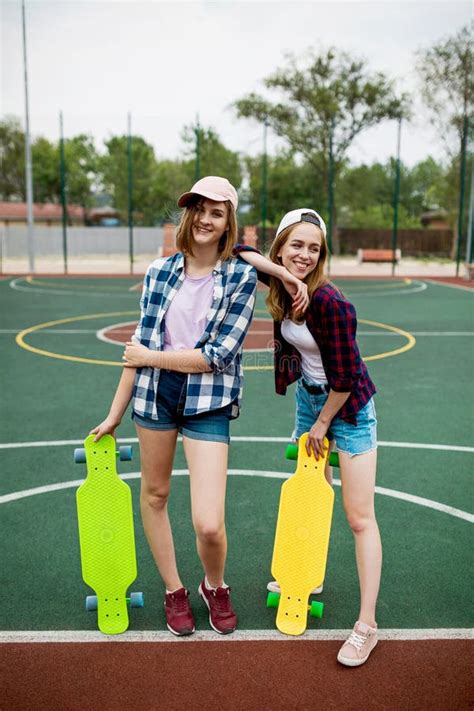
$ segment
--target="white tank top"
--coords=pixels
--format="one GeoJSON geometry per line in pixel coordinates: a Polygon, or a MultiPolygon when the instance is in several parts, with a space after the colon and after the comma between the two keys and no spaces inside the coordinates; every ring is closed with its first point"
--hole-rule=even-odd
{"type": "Polygon", "coordinates": [[[295,347],[301,355],[301,365],[303,377],[308,384],[327,384],[327,379],[323,365],[319,348],[316,342],[310,332],[305,322],[298,324],[288,319],[282,321],[281,332],[286,341],[295,347]]]}

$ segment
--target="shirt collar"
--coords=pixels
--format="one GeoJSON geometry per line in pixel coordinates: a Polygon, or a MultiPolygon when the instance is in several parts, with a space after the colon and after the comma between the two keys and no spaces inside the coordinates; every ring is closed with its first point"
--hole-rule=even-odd
{"type": "MultiPolygon", "coordinates": [[[[184,269],[185,263],[184,254],[178,251],[175,266],[176,272],[180,272],[184,269]]],[[[219,258],[211,272],[216,276],[219,272],[224,273],[226,268],[223,261],[219,258]]]]}

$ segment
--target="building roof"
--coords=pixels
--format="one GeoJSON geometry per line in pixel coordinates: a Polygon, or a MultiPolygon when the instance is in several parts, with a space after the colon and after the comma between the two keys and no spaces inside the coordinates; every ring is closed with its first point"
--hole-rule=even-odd
{"type": "MultiPolygon", "coordinates": [[[[0,219],[5,220],[27,221],[27,203],[23,202],[10,202],[0,201],[0,219]]],[[[43,221],[53,220],[54,221],[61,221],[62,217],[62,205],[53,203],[33,203],[33,214],[34,220],[43,221]]],[[[82,220],[84,212],[82,207],[78,205],[67,205],[68,218],[82,220]]]]}

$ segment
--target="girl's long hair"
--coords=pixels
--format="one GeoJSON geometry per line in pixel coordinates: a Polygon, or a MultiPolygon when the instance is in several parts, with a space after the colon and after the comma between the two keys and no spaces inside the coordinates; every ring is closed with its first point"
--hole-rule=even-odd
{"type": "MultiPolygon", "coordinates": [[[[266,301],[267,307],[273,319],[280,322],[289,316],[291,311],[292,300],[279,279],[271,277],[270,282],[270,289],[266,301]]],[[[318,262],[315,268],[305,277],[304,281],[308,288],[308,293],[310,301],[315,291],[329,281],[324,274],[324,268],[328,253],[327,242],[321,229],[321,247],[318,262]]],[[[290,237],[293,230],[297,225],[293,225],[283,230],[275,239],[272,244],[269,255],[269,259],[275,263],[281,265],[281,258],[277,256],[284,245],[290,237]]]]}
{"type": "MultiPolygon", "coordinates": [[[[178,250],[193,257],[194,239],[192,235],[192,227],[197,210],[203,198],[196,196],[196,201],[191,204],[183,210],[177,229],[176,236],[176,242],[178,250]]],[[[235,211],[230,201],[225,201],[227,209],[227,227],[219,242],[218,251],[220,259],[224,261],[232,257],[233,249],[237,243],[238,237],[238,225],[235,211]]]]}

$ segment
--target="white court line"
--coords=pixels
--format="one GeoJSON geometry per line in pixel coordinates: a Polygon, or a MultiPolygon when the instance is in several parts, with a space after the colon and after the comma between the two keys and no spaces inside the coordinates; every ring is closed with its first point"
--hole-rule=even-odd
{"type": "Polygon", "coordinates": [[[117,298],[117,296],[134,296],[136,299],[136,294],[132,294],[127,291],[107,292],[108,291],[95,292],[87,290],[80,291],[76,291],[64,289],[60,290],[56,290],[49,288],[36,288],[32,286],[27,286],[21,285],[17,282],[25,281],[25,277],[20,277],[10,281],[9,286],[13,289],[21,292],[46,294],[61,295],[88,296],[97,296],[117,298]]]}
{"type": "MultiPolygon", "coordinates": [[[[403,290],[381,291],[376,293],[367,291],[353,292],[353,298],[357,298],[360,296],[367,297],[376,298],[388,296],[394,296],[418,293],[423,291],[427,289],[428,285],[424,283],[414,279],[413,284],[419,284],[419,287],[410,288],[403,290]]],[[[346,287],[347,290],[350,294],[350,287],[346,287]]]]}
{"type": "MultiPolygon", "coordinates": [[[[68,289],[56,290],[48,287],[44,288],[39,288],[29,285],[21,285],[17,282],[25,281],[25,277],[19,277],[9,282],[9,286],[17,291],[26,292],[48,294],[66,295],[111,296],[116,297],[117,293],[107,292],[108,291],[99,292],[95,292],[87,290],[80,291],[66,290],[68,289]]],[[[376,293],[370,292],[357,292],[357,296],[366,296],[373,297],[411,294],[426,290],[427,284],[417,280],[413,280],[412,284],[419,284],[419,287],[409,287],[404,290],[381,291],[376,293]]],[[[136,297],[136,292],[127,291],[122,292],[136,297]]],[[[350,291],[350,287],[346,290],[350,291]]],[[[439,282],[432,282],[436,284],[439,282]]],[[[126,277],[125,273],[123,276],[126,277]]]]}
{"type": "MultiPolygon", "coordinates": [[[[104,327],[104,328],[95,331],[97,338],[102,341],[117,346],[124,347],[124,343],[112,339],[105,335],[107,331],[113,330],[117,334],[121,332],[119,329],[132,325],[136,328],[137,320],[133,321],[122,322],[104,327]]],[[[130,329],[127,329],[127,333],[129,333],[130,329]]]]}
{"type": "MultiPolygon", "coordinates": [[[[275,630],[238,630],[230,635],[219,635],[212,631],[197,631],[192,635],[178,638],[167,631],[128,631],[121,634],[108,636],[96,631],[65,630],[49,631],[0,631],[0,644],[15,643],[106,643],[169,643],[188,644],[198,642],[213,642],[217,643],[228,642],[270,641],[274,642],[339,641],[347,638],[352,630],[338,629],[308,630],[302,635],[296,637],[282,634],[275,630]]],[[[465,640],[473,638],[473,630],[469,628],[413,629],[378,629],[379,639],[384,641],[465,640]]]]}
{"type": "Polygon", "coordinates": [[[434,280],[427,279],[426,281],[430,283],[431,285],[442,286],[450,288],[452,288],[469,292],[474,294],[474,289],[470,287],[463,286],[461,285],[438,281],[434,280]]]}
{"type": "MultiPolygon", "coordinates": [[[[391,489],[375,486],[375,493],[432,509],[466,521],[474,524],[474,515],[462,510],[432,500],[391,489]]],[[[14,492],[0,496],[0,505],[16,501],[33,496],[55,492],[71,488],[77,488],[84,480],[80,479],[52,484],[14,492]]],[[[229,469],[227,474],[235,476],[244,476],[283,479],[287,479],[291,474],[287,472],[233,469],[229,469]]],[[[119,475],[124,480],[140,479],[140,471],[119,475]]],[[[173,470],[173,476],[188,476],[188,469],[173,470]]],[[[333,479],[334,485],[341,486],[340,480],[333,479]]]]}
{"type": "MultiPolygon", "coordinates": [[[[378,441],[378,447],[384,447],[407,448],[470,453],[474,452],[474,447],[425,443],[419,443],[388,441],[378,441]]],[[[83,439],[76,440],[36,441],[25,442],[5,443],[0,443],[0,450],[5,449],[66,446],[83,446],[83,439]]],[[[230,441],[235,442],[272,443],[289,443],[291,438],[289,436],[285,437],[263,437],[241,436],[232,436],[230,441]]],[[[117,438],[117,443],[137,443],[138,439],[135,436],[130,438],[117,438]]],[[[183,440],[179,436],[178,441],[183,440]]]]}

